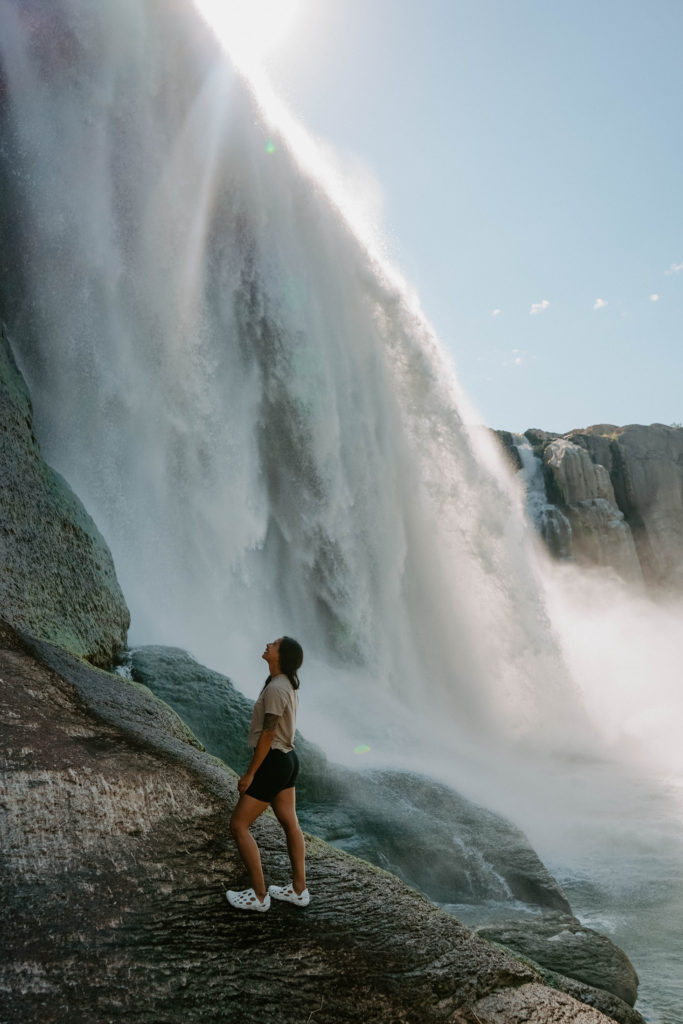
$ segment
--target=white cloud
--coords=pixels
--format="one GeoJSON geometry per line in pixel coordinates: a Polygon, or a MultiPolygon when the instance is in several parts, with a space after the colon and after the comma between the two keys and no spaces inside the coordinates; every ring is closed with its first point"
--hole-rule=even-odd
{"type": "Polygon", "coordinates": [[[544,311],[549,308],[550,304],[548,300],[544,299],[539,303],[535,303],[531,305],[530,311],[530,315],[535,315],[539,313],[544,311]]]}
{"type": "Polygon", "coordinates": [[[593,305],[593,310],[597,310],[605,307],[609,304],[607,301],[601,298],[597,298],[593,305]]]}
{"type": "Polygon", "coordinates": [[[492,311],[491,316],[493,317],[497,317],[501,314],[502,310],[499,308],[497,308],[492,311]]]}
{"type": "Polygon", "coordinates": [[[658,302],[660,298],[659,294],[655,293],[654,293],[650,295],[650,301],[654,302],[658,302]]]}
{"type": "Polygon", "coordinates": [[[670,276],[679,272],[683,271],[683,262],[676,264],[672,264],[670,268],[664,272],[665,274],[670,276]]]}
{"type": "Polygon", "coordinates": [[[513,348],[510,353],[510,357],[503,360],[500,365],[507,368],[512,367],[518,367],[525,364],[527,354],[526,352],[517,348],[513,348]]]}

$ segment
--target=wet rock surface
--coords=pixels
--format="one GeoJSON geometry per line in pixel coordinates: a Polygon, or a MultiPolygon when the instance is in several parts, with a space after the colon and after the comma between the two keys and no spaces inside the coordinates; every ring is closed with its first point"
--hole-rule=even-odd
{"type": "MultiPolygon", "coordinates": [[[[14,1023],[124,1020],[149,1024],[200,1021],[369,1021],[567,1021],[598,1024],[608,1018],[567,996],[542,986],[534,969],[485,943],[393,877],[313,839],[308,839],[309,883],[314,899],[306,910],[279,905],[266,914],[246,914],[229,909],[222,891],[246,881],[232,843],[226,839],[228,817],[236,795],[234,775],[188,740],[174,715],[143,689],[92,668],[48,644],[30,641],[4,626],[0,630],[1,728],[5,760],[2,791],[2,916],[6,941],[0,975],[6,1018],[14,1023]]],[[[281,831],[269,813],[254,825],[268,880],[283,880],[288,872],[281,831]]]]}
{"type": "Polygon", "coordinates": [[[112,557],[95,524],[66,482],[43,461],[33,432],[31,403],[28,390],[16,365],[4,327],[0,327],[0,543],[0,606],[3,615],[17,627],[24,628],[100,665],[109,665],[125,644],[130,615],[115,575],[112,557]]]}
{"type": "Polygon", "coordinates": [[[638,977],[628,957],[605,936],[583,925],[573,916],[546,912],[536,917],[525,916],[524,920],[516,919],[481,925],[474,928],[475,933],[513,949],[548,969],[610,992],[633,1007],[637,997],[638,977]]]}

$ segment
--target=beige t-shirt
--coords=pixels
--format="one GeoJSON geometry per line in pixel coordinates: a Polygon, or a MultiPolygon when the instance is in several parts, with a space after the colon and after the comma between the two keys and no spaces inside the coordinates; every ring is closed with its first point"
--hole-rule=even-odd
{"type": "Polygon", "coordinates": [[[272,678],[262,691],[255,703],[248,736],[248,746],[254,749],[263,730],[265,713],[278,715],[278,720],[274,733],[272,748],[287,752],[294,749],[294,738],[296,727],[296,716],[298,708],[298,691],[294,689],[286,675],[281,674],[272,678]]]}

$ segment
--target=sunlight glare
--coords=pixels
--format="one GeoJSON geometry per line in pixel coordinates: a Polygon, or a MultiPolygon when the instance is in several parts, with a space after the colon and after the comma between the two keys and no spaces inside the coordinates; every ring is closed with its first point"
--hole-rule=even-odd
{"type": "Polygon", "coordinates": [[[258,63],[269,53],[281,45],[290,33],[299,13],[301,4],[300,0],[194,0],[196,7],[211,27],[225,48],[235,60],[242,64],[258,63]]]}

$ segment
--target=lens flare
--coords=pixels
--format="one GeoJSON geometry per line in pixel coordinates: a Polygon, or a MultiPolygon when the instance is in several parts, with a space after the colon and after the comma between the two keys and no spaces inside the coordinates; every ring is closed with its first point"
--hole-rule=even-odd
{"type": "Polygon", "coordinates": [[[362,744],[355,747],[354,750],[354,754],[358,755],[362,755],[367,753],[371,750],[370,746],[362,744]]]}

